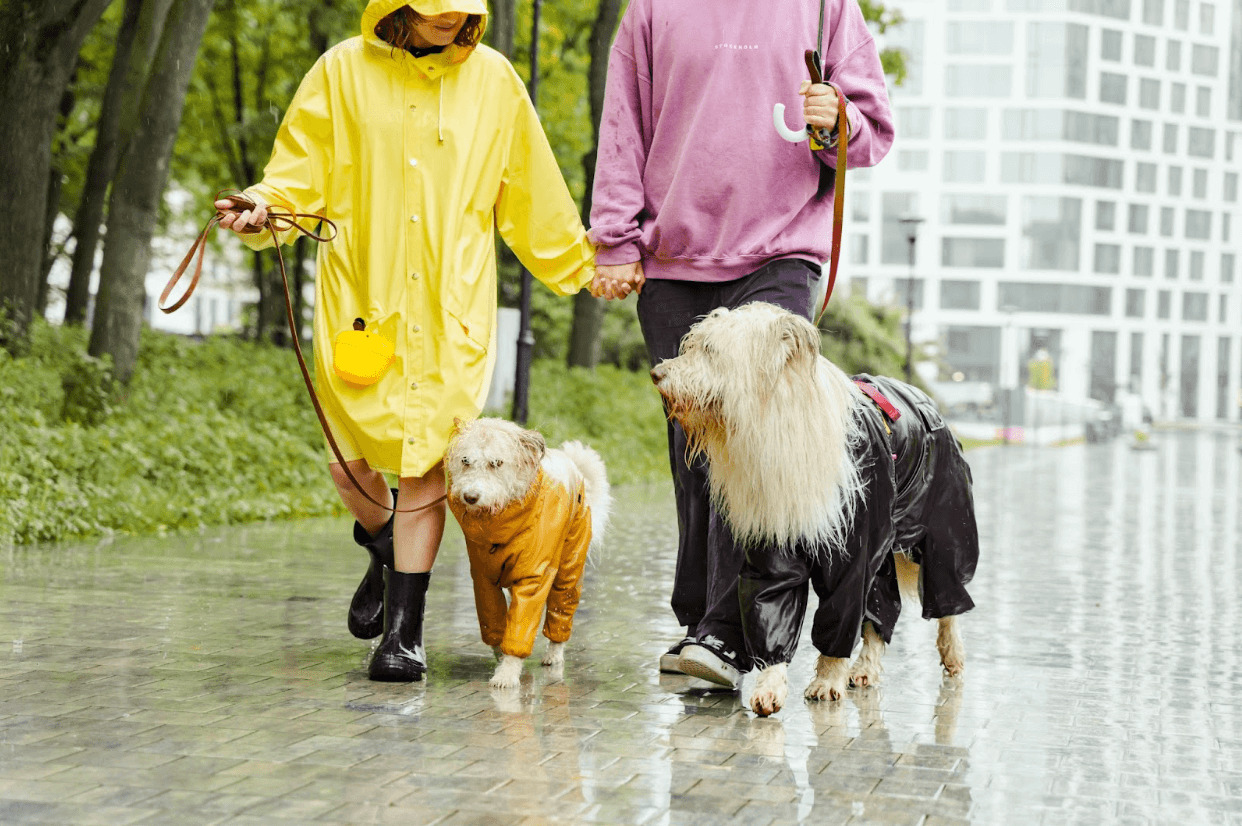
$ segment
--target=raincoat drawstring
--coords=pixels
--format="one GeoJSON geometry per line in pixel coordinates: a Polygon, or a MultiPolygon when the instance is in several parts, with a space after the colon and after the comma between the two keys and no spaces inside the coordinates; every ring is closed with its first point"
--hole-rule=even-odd
{"type": "Polygon", "coordinates": [[[443,95],[444,77],[442,73],[440,78],[439,89],[439,102],[437,118],[438,139],[440,143],[444,143],[444,138],[442,129],[443,115],[443,95]]]}

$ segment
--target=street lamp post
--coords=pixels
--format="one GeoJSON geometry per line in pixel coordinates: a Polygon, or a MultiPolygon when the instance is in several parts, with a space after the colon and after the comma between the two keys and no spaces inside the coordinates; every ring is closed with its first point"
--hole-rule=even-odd
{"type": "MultiPolygon", "coordinates": [[[[521,272],[519,335],[517,345],[514,393],[512,402],[511,417],[518,424],[525,425],[528,417],[528,403],[531,365],[535,340],[531,327],[531,307],[532,275],[523,265],[521,272]]],[[[530,53],[530,79],[528,90],[532,105],[537,107],[539,74],[539,34],[542,0],[533,0],[530,53]]]]}
{"type": "Polygon", "coordinates": [[[924,218],[908,215],[898,220],[905,230],[908,247],[909,272],[907,284],[907,314],[905,328],[906,357],[905,364],[905,379],[908,384],[912,382],[913,347],[912,340],[912,323],[914,308],[914,277],[916,245],[919,224],[923,222],[924,218]]]}

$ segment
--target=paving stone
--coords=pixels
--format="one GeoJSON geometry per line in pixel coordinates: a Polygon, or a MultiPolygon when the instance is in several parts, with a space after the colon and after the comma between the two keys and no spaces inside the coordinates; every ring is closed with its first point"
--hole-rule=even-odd
{"type": "Polygon", "coordinates": [[[1242,825],[1242,565],[1242,469],[1233,432],[1204,430],[1154,433],[1155,451],[1130,451],[1125,443],[980,449],[970,453],[983,556],[971,592],[978,606],[960,623],[969,665],[961,678],[942,677],[935,648],[935,626],[906,611],[885,658],[883,682],[827,704],[801,698],[815,664],[808,633],[790,668],[790,695],[784,711],[763,721],[747,711],[750,676],[739,693],[709,690],[697,679],[656,673],[657,656],[682,635],[667,605],[675,561],[676,521],[668,485],[618,487],[612,533],[586,573],[583,602],[561,673],[527,660],[518,690],[489,689],[494,657],[480,641],[461,532],[449,525],[428,601],[426,640],[431,665],[426,681],[408,685],[371,683],[365,669],[374,642],[350,638],[344,624],[349,599],[366,564],[343,518],[247,526],[174,535],[0,550],[0,823],[337,824],[868,824],[1161,824],[1175,822],[1242,825]]]}

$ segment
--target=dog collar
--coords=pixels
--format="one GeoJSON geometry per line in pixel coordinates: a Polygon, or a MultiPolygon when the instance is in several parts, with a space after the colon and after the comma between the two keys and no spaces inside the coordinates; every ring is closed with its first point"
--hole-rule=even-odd
{"type": "Polygon", "coordinates": [[[874,402],[890,421],[895,423],[901,416],[900,411],[877,389],[873,386],[859,379],[855,379],[855,384],[874,402]]]}

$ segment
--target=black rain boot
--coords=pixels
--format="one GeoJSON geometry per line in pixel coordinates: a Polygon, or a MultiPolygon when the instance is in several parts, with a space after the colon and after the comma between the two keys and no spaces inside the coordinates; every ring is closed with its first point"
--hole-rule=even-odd
{"type": "MultiPolygon", "coordinates": [[[[369,566],[352,599],[347,622],[350,633],[359,639],[372,639],[383,633],[383,603],[384,588],[383,571],[385,567],[392,568],[394,564],[393,537],[393,517],[386,524],[374,538],[356,521],[354,527],[354,541],[370,553],[369,566]]],[[[392,489],[394,507],[396,507],[397,490],[392,489]]]]}
{"type": "Polygon", "coordinates": [[[424,612],[430,573],[406,573],[385,568],[384,619],[383,637],[373,656],[369,666],[369,678],[376,681],[403,682],[419,681],[427,670],[425,653],[422,642],[424,612]]]}

